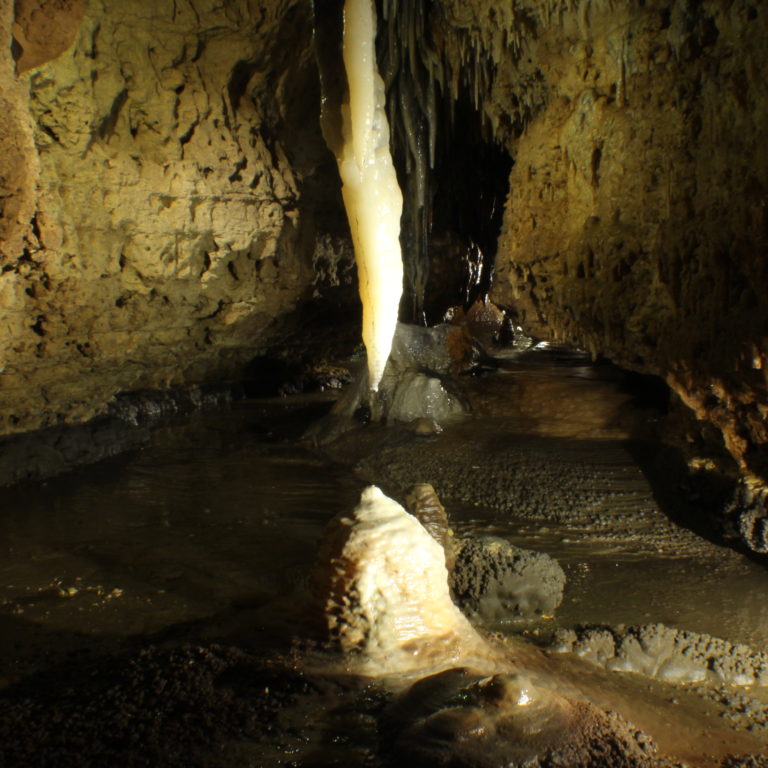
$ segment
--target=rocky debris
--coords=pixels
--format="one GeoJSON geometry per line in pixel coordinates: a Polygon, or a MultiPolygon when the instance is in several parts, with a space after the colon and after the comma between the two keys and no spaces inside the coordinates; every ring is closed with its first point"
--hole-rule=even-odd
{"type": "Polygon", "coordinates": [[[768,705],[740,690],[736,689],[730,685],[721,685],[713,689],[701,687],[700,694],[714,701],[721,707],[720,717],[731,724],[735,728],[754,732],[761,731],[768,734],[768,705]]]}
{"type": "Polygon", "coordinates": [[[763,554],[768,553],[768,489],[764,481],[750,474],[743,477],[734,489],[732,497],[725,507],[723,514],[726,524],[730,524],[738,533],[742,541],[753,551],[763,554]]]}
{"type": "Polygon", "coordinates": [[[0,692],[0,764],[5,768],[28,766],[38,768],[90,768],[94,766],[123,765],[152,768],[203,768],[210,765],[214,754],[218,763],[228,743],[250,741],[264,748],[271,742],[297,742],[280,725],[281,710],[317,690],[303,675],[283,665],[263,660],[263,655],[240,649],[213,645],[208,647],[186,646],[169,650],[151,646],[130,657],[105,658],[88,663],[67,665],[36,675],[0,692]]]}
{"type": "Polygon", "coordinates": [[[566,577],[558,562],[547,554],[519,548],[499,537],[485,536],[459,539],[456,544],[456,561],[451,577],[451,586],[459,607],[471,618],[490,624],[512,618],[539,618],[543,616],[552,616],[562,600],[566,577]]]}
{"type": "Polygon", "coordinates": [[[704,682],[727,683],[741,686],[768,685],[768,653],[707,635],[668,627],[661,623],[628,627],[587,627],[576,629],[561,629],[556,632],[551,647],[560,652],[570,652],[609,670],[634,672],[671,682],[687,683],[704,682]]]}
{"type": "Polygon", "coordinates": [[[418,681],[404,694],[395,699],[382,715],[382,730],[390,750],[390,763],[423,768],[536,768],[553,767],[588,768],[592,767],[638,768],[658,765],[654,759],[655,747],[650,737],[634,728],[618,715],[604,712],[589,703],[574,701],[545,688],[533,686],[523,675],[509,674],[482,676],[467,668],[456,668],[418,681]]]}
{"type": "Polygon", "coordinates": [[[272,356],[266,355],[255,358],[248,363],[244,372],[242,386],[247,397],[282,397],[321,391],[342,389],[352,381],[352,375],[348,367],[333,364],[324,359],[313,361],[287,359],[281,356],[272,356]]]}
{"type": "Polygon", "coordinates": [[[730,756],[723,761],[722,768],[768,768],[768,756],[751,755],[753,756],[730,756]]]}
{"type": "Polygon", "coordinates": [[[282,396],[286,396],[326,390],[340,390],[352,382],[352,375],[348,368],[321,361],[321,362],[302,365],[296,375],[281,385],[278,393],[282,396]]]}

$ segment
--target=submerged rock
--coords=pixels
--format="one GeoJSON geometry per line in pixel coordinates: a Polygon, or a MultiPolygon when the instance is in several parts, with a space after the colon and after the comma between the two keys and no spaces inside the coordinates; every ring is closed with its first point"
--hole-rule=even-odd
{"type": "Polygon", "coordinates": [[[704,681],[737,685],[768,685],[768,653],[707,635],[668,627],[661,623],[629,627],[587,627],[574,630],[559,630],[556,634],[552,646],[557,651],[574,653],[591,662],[613,671],[631,671],[670,682],[687,683],[704,681]]]}
{"type": "Polygon", "coordinates": [[[561,602],[566,579],[563,571],[558,562],[546,554],[518,548],[500,537],[487,536],[463,539],[457,545],[456,562],[451,582],[458,604],[470,616],[489,623],[510,618],[527,618],[552,615],[561,602]]]}
{"type": "Polygon", "coordinates": [[[591,766],[637,767],[654,765],[655,748],[650,738],[616,715],[604,712],[588,702],[576,701],[534,684],[525,675],[513,674],[482,675],[473,670],[459,667],[420,680],[392,703],[382,716],[382,729],[386,744],[391,744],[390,760],[394,764],[428,768],[504,768],[552,766],[587,768],[591,766]]]}

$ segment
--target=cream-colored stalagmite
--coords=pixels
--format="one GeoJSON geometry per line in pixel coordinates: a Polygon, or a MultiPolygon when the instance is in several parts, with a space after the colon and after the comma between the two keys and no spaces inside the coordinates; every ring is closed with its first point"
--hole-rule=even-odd
{"type": "Polygon", "coordinates": [[[377,487],[370,486],[363,491],[359,504],[352,512],[338,515],[328,526],[311,577],[315,605],[330,641],[346,654],[347,668],[369,674],[384,675],[417,672],[426,674],[461,665],[488,670],[501,669],[497,652],[485,642],[451,600],[444,549],[411,514],[377,487]]]}
{"type": "Polygon", "coordinates": [[[354,245],[363,313],[362,335],[367,352],[370,389],[377,390],[388,358],[397,322],[403,275],[402,257],[399,239],[402,198],[389,147],[389,129],[384,108],[385,95],[383,82],[377,71],[375,51],[376,18],[372,0],[346,0],[344,9],[343,56],[348,84],[348,99],[342,107],[342,142],[337,158],[343,184],[342,191],[354,245]]]}

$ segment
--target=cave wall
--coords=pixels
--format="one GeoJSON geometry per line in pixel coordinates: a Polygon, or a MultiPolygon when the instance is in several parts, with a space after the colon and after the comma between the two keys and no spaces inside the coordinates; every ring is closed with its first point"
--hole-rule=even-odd
{"type": "MultiPolygon", "coordinates": [[[[236,376],[244,362],[283,338],[283,320],[315,294],[319,274],[336,272],[339,253],[348,261],[332,159],[322,144],[317,118],[319,91],[312,52],[311,3],[294,0],[136,0],[128,4],[115,0],[1,0],[0,106],[6,118],[0,125],[0,434],[81,421],[103,412],[117,392],[175,387],[236,376]],[[318,233],[313,213],[335,221],[335,240],[318,233]]],[[[571,341],[622,365],[662,377],[723,444],[745,473],[766,477],[766,263],[768,164],[768,87],[763,76],[768,13],[756,0],[433,0],[429,36],[438,58],[430,64],[449,100],[462,91],[483,115],[488,134],[515,159],[499,245],[493,299],[512,308],[529,331],[571,341]]]]}
{"type": "Polygon", "coordinates": [[[317,126],[318,84],[312,51],[309,4],[280,0],[232,0],[222,3],[197,0],[91,0],[87,3],[52,0],[18,0],[2,0],[0,72],[0,179],[2,186],[0,201],[0,434],[82,421],[104,411],[116,392],[166,388],[224,379],[278,337],[282,320],[312,289],[313,222],[299,213],[302,179],[311,175],[324,149],[317,126]]]}
{"type": "Polygon", "coordinates": [[[495,300],[513,308],[529,331],[572,342],[627,367],[662,377],[709,431],[716,434],[744,472],[768,478],[766,367],[768,200],[768,85],[765,80],[768,9],[753,0],[526,1],[504,4],[443,0],[443,37],[450,48],[481,52],[464,56],[465,66],[480,73],[480,105],[497,140],[507,146],[515,159],[496,262],[495,300]]]}

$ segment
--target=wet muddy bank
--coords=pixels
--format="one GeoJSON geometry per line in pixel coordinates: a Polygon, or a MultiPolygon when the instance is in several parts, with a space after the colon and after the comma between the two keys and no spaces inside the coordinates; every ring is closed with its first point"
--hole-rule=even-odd
{"type": "Polygon", "coordinates": [[[184,417],[198,410],[220,409],[232,401],[234,390],[230,388],[205,388],[196,387],[182,390],[134,392],[116,396],[104,415],[79,425],[57,426],[16,435],[0,437],[0,488],[11,486],[21,482],[40,482],[92,464],[149,446],[151,442],[153,430],[177,417],[184,417]]]}
{"type": "Polygon", "coordinates": [[[334,766],[382,768],[398,765],[495,768],[499,766],[568,766],[572,768],[674,768],[685,766],[762,768],[766,763],[762,728],[750,726],[760,718],[759,703],[740,689],[722,688],[712,691],[660,682],[647,683],[638,675],[617,681],[616,674],[590,672],[583,663],[514,644],[509,646],[510,658],[517,658],[522,674],[488,676],[465,669],[451,670],[413,683],[382,681],[333,671],[334,659],[305,645],[288,653],[264,647],[165,643],[122,654],[75,659],[6,688],[0,694],[0,766],[38,766],[42,768],[81,768],[104,765],[166,768],[257,765],[261,768],[334,766]],[[544,700],[528,701],[529,689],[544,700]]]}

